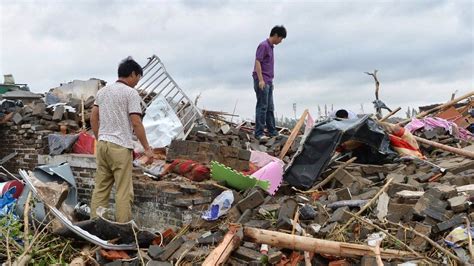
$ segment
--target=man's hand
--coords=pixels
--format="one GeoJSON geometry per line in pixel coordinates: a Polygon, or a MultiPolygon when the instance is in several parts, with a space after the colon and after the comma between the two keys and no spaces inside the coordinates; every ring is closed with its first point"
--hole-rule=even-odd
{"type": "Polygon", "coordinates": [[[258,81],[259,81],[258,85],[261,90],[263,90],[265,87],[265,82],[263,78],[262,70],[260,61],[256,60],[255,61],[255,70],[257,74],[258,81]]]}
{"type": "Polygon", "coordinates": [[[144,154],[149,157],[153,157],[154,155],[153,149],[150,147],[144,151],[144,154]]]}
{"type": "Polygon", "coordinates": [[[153,163],[154,157],[154,153],[152,148],[150,146],[147,150],[146,148],[144,153],[147,158],[147,161],[146,159],[145,164],[149,164],[153,163]]]}
{"type": "Polygon", "coordinates": [[[144,148],[144,152],[146,159],[146,164],[152,163],[154,155],[152,147],[149,145],[147,140],[144,127],[141,121],[141,116],[138,114],[134,113],[130,115],[130,118],[135,134],[140,142],[144,148]]]}

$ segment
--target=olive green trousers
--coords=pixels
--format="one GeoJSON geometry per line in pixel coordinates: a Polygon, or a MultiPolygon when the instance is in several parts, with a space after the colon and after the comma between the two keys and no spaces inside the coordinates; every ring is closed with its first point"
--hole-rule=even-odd
{"type": "Polygon", "coordinates": [[[132,178],[132,150],[110,142],[102,141],[98,141],[96,148],[96,154],[97,170],[95,178],[95,185],[92,196],[91,203],[91,218],[97,217],[96,209],[100,206],[107,208],[109,207],[109,202],[110,194],[115,182],[115,218],[117,222],[127,222],[132,220],[132,215],[131,208],[134,196],[132,178]]]}

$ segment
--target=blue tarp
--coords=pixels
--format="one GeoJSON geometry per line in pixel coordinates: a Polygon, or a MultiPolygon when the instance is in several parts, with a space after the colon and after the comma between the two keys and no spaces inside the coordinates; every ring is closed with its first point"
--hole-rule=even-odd
{"type": "Polygon", "coordinates": [[[17,199],[16,199],[12,196],[14,195],[16,191],[16,187],[13,187],[8,190],[2,195],[0,197],[0,217],[3,217],[8,215],[13,212],[17,199]]]}

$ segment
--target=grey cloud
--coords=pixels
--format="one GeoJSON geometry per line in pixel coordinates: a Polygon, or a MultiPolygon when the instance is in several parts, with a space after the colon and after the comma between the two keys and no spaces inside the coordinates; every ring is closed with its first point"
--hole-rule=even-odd
{"type": "Polygon", "coordinates": [[[0,44],[2,52],[0,60],[1,71],[15,74],[18,81],[30,83],[32,88],[40,92],[72,79],[95,77],[113,81],[118,61],[129,54],[143,64],[153,52],[161,58],[177,82],[192,95],[203,93],[202,102],[206,107],[233,111],[234,98],[239,100],[239,109],[247,118],[252,116],[254,101],[251,76],[256,45],[267,37],[272,25],[283,24],[288,28],[288,38],[275,48],[276,64],[276,101],[278,112],[292,114],[292,103],[313,108],[319,104],[349,105],[356,109],[363,102],[367,111],[373,98],[373,80],[362,72],[379,68],[384,100],[392,104],[417,103],[416,97],[423,97],[430,87],[442,97],[420,101],[443,100],[453,87],[468,88],[473,85],[473,3],[469,1],[401,1],[287,2],[187,1],[177,2],[136,1],[132,5],[124,1],[67,1],[63,3],[54,1],[7,3],[8,13],[0,19],[3,40],[0,44]],[[224,101],[218,96],[229,95],[224,101]]]}

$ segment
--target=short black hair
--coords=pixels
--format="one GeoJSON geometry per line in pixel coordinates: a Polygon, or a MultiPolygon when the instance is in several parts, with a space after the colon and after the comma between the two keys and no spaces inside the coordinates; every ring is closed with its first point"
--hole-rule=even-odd
{"type": "Polygon", "coordinates": [[[275,34],[279,37],[281,37],[286,38],[287,34],[287,32],[284,26],[282,25],[279,26],[277,25],[273,27],[270,33],[270,37],[275,35],[275,34]]]}
{"type": "Polygon", "coordinates": [[[122,77],[123,78],[129,77],[134,71],[136,75],[143,75],[143,71],[141,66],[130,56],[128,56],[128,57],[121,61],[118,68],[118,77],[122,77]]]}
{"type": "Polygon", "coordinates": [[[344,110],[345,109],[341,109],[339,110],[335,113],[335,115],[336,117],[341,118],[347,119],[349,116],[349,115],[348,111],[344,110]]]}

